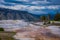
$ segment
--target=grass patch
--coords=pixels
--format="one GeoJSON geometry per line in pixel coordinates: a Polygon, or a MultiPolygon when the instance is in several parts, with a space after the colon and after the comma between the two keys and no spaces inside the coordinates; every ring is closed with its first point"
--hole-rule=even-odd
{"type": "Polygon", "coordinates": [[[3,40],[14,40],[13,36],[17,33],[13,32],[10,32],[0,31],[0,39],[3,40]]]}

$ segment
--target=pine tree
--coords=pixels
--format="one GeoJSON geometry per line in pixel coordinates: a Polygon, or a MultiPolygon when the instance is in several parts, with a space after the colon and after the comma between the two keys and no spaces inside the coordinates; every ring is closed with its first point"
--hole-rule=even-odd
{"type": "Polygon", "coordinates": [[[60,21],[60,13],[57,12],[54,18],[55,21],[60,21]]]}

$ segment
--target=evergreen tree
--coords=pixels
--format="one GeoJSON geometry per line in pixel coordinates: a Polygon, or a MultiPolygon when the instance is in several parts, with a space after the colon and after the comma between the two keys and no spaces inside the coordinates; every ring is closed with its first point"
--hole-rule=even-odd
{"type": "Polygon", "coordinates": [[[47,19],[49,25],[50,23],[50,15],[49,13],[47,19]]]}
{"type": "Polygon", "coordinates": [[[45,23],[43,23],[45,26],[46,22],[46,16],[41,16],[41,20],[45,23]]]}
{"type": "Polygon", "coordinates": [[[0,28],[0,31],[4,31],[4,29],[2,28],[0,28]]]}
{"type": "Polygon", "coordinates": [[[55,21],[60,21],[60,13],[57,12],[54,18],[55,21]]]}

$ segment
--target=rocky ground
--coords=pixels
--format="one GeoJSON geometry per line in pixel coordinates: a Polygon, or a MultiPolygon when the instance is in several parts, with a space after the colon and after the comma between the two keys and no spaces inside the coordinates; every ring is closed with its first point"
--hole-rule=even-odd
{"type": "MultiPolygon", "coordinates": [[[[33,27],[26,27],[26,28],[22,28],[22,29],[16,30],[17,33],[16,33],[16,35],[14,36],[15,39],[25,40],[25,38],[27,38],[26,40],[60,40],[60,36],[59,36],[60,34],[52,33],[51,29],[48,29],[48,27],[34,27],[34,26],[33,27]],[[27,39],[30,38],[30,39],[27,39]],[[33,38],[33,39],[32,39],[33,38]]],[[[59,30],[60,31],[60,30],[59,30]]],[[[60,33],[60,32],[59,33],[60,33]]]]}

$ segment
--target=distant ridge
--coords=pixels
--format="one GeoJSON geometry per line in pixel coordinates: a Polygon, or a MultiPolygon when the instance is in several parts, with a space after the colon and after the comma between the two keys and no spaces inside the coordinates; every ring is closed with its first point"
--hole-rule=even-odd
{"type": "Polygon", "coordinates": [[[18,20],[31,21],[39,21],[39,19],[37,15],[29,13],[30,12],[18,10],[14,10],[10,9],[0,8],[0,20],[18,20]]]}

